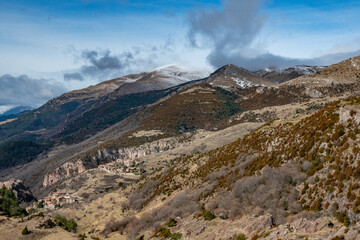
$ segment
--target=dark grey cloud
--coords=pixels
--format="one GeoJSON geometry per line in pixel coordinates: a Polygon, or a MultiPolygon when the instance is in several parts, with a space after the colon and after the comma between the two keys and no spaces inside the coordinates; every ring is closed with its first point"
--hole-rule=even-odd
{"type": "Polygon", "coordinates": [[[90,75],[95,74],[100,71],[100,72],[108,70],[121,69],[125,67],[128,63],[128,59],[133,57],[130,53],[126,55],[125,56],[125,57],[121,59],[119,58],[124,56],[117,57],[119,56],[112,56],[110,55],[110,51],[108,50],[101,52],[93,50],[91,51],[86,50],[82,52],[82,58],[89,62],[89,65],[84,66],[82,67],[82,71],[84,75],[90,75]]]}
{"type": "Polygon", "coordinates": [[[133,53],[129,52],[124,52],[118,55],[113,54],[108,50],[83,50],[77,58],[86,63],[80,67],[79,71],[64,74],[64,80],[74,80],[83,81],[85,77],[98,78],[105,78],[116,73],[120,73],[124,71],[124,69],[128,68],[132,62],[134,58],[133,53]]]}
{"type": "Polygon", "coordinates": [[[173,47],[175,44],[173,37],[169,36],[163,44],[155,45],[148,45],[139,47],[135,47],[117,54],[113,53],[109,50],[83,50],[79,52],[74,49],[70,50],[74,53],[75,61],[84,63],[77,71],[65,73],[63,77],[66,81],[72,80],[83,81],[88,78],[92,79],[96,79],[100,81],[106,80],[110,78],[118,77],[130,73],[140,72],[149,70],[163,64],[168,64],[168,62],[162,63],[161,59],[168,54],[173,52],[173,47]]]}
{"type": "Polygon", "coordinates": [[[211,47],[211,52],[207,59],[210,64],[216,68],[220,67],[226,64],[230,63],[252,70],[256,70],[272,66],[272,67],[283,68],[295,65],[300,65],[304,64],[311,65],[328,65],[354,56],[359,55],[359,51],[327,55],[318,58],[310,59],[302,59],[286,58],[272,54],[266,51],[263,46],[254,47],[254,44],[266,20],[266,16],[262,13],[261,9],[266,0],[224,0],[224,5],[222,9],[217,9],[198,11],[190,14],[188,21],[189,25],[188,38],[193,47],[198,47],[199,38],[209,45],[204,47],[211,47]]]}
{"type": "Polygon", "coordinates": [[[84,78],[82,74],[78,72],[73,72],[75,73],[65,73],[64,76],[64,80],[67,81],[73,80],[82,81],[84,80],[84,78]]]}
{"type": "Polygon", "coordinates": [[[55,83],[49,80],[43,79],[34,79],[27,76],[23,75],[17,77],[10,75],[4,75],[0,77],[0,105],[13,105],[36,106],[42,104],[51,99],[67,91],[64,86],[59,83],[55,83]]]}

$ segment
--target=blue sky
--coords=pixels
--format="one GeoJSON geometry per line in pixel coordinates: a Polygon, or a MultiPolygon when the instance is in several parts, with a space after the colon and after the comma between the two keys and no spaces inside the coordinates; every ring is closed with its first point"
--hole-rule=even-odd
{"type": "Polygon", "coordinates": [[[256,58],[265,54],[276,57],[273,63],[279,67],[286,66],[279,58],[293,59],[293,63],[324,63],[328,64],[341,59],[341,57],[324,60],[323,56],[330,54],[349,56],[360,49],[360,1],[310,0],[297,1],[293,0],[193,0],[171,1],[159,0],[155,1],[125,0],[45,0],[41,1],[15,0],[2,0],[0,5],[0,76],[9,74],[15,77],[25,74],[30,78],[60,85],[66,90],[84,87],[112,77],[138,71],[148,71],[158,66],[175,63],[214,70],[222,64],[232,63],[254,69],[263,67],[271,63],[272,59],[257,65],[256,58]],[[96,65],[101,60],[116,60],[117,64],[102,68],[96,65]],[[63,80],[66,73],[78,73],[84,76],[79,79],[63,80]],[[97,72],[92,71],[93,75],[83,72],[94,64],[97,72]],[[96,51],[96,57],[92,60],[86,53],[96,51]],[[240,17],[249,15],[248,19],[240,17]],[[190,41],[190,34],[194,41],[190,41]]]}

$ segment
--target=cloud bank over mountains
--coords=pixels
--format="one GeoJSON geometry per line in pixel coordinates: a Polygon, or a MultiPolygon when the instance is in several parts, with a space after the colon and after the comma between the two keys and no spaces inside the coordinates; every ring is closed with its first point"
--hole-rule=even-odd
{"type": "Polygon", "coordinates": [[[0,105],[9,106],[21,106],[19,105],[28,106],[37,106],[67,91],[67,89],[60,83],[45,79],[34,79],[27,76],[23,75],[17,77],[10,75],[4,75],[0,77],[0,105]]]}
{"type": "MultiPolygon", "coordinates": [[[[38,105],[66,91],[81,88],[131,73],[149,71],[162,65],[177,64],[206,68],[213,70],[230,63],[253,71],[269,67],[284,68],[296,65],[329,65],[360,54],[358,15],[359,3],[350,9],[348,3],[324,4],[307,2],[297,3],[289,2],[283,3],[265,0],[224,0],[211,3],[206,1],[201,5],[188,0],[180,12],[178,7],[185,3],[164,1],[134,4],[127,0],[111,1],[85,0],[78,7],[85,15],[72,14],[65,8],[57,8],[66,2],[54,2],[50,11],[60,11],[55,18],[45,24],[42,19],[48,17],[49,11],[44,11],[38,16],[38,9],[24,1],[21,5],[28,5],[29,12],[18,12],[17,0],[13,0],[15,6],[12,12],[3,7],[1,12],[5,21],[13,24],[0,24],[0,31],[8,32],[5,40],[0,39],[0,49],[4,56],[1,60],[0,89],[0,105],[38,105]],[[267,28],[270,24],[279,25],[282,34],[290,28],[296,36],[304,36],[311,40],[305,43],[298,39],[280,35],[273,37],[282,39],[281,43],[292,42],[287,46],[274,47],[263,33],[274,34],[267,28]],[[273,16],[279,14],[271,6],[272,3],[288,15],[294,13],[285,27],[274,20],[273,16]],[[303,55],[285,53],[299,43],[312,49],[303,55]],[[88,17],[91,12],[90,7],[95,5],[102,8],[97,20],[88,17]],[[339,40],[337,30],[327,28],[335,23],[348,35],[339,40]],[[315,41],[316,36],[330,43],[325,47],[315,41]],[[108,3],[116,9],[124,9],[121,15],[118,11],[109,11],[108,3]],[[316,25],[316,33],[307,29],[312,22],[316,25]],[[151,14],[146,14],[138,9],[147,7],[151,14]],[[177,9],[176,14],[164,13],[170,9],[177,9]],[[316,56],[306,60],[295,56],[316,56]],[[306,7],[293,11],[295,6],[299,4],[306,7]],[[298,26],[307,30],[303,32],[293,28],[298,26]],[[308,19],[304,19],[305,23],[298,21],[305,15],[308,19]],[[312,8],[314,12],[306,12],[307,7],[312,8]],[[354,29],[350,32],[344,28],[348,26],[354,29]],[[314,13],[321,13],[313,20],[314,13]],[[349,19],[343,20],[344,12],[349,19]],[[53,36],[53,41],[49,40],[48,36],[53,36]],[[31,77],[34,72],[38,78],[31,77]],[[47,79],[54,77],[57,81],[47,79]],[[10,72],[13,75],[2,75],[10,72]],[[332,7],[336,13],[330,12],[332,7]],[[160,14],[159,6],[163,8],[160,14]],[[18,26],[12,29],[8,26],[18,26]],[[42,37],[45,32],[47,38],[42,37]],[[24,73],[28,75],[17,76],[24,73]]],[[[304,50],[300,46],[295,53],[304,50]]]]}
{"type": "Polygon", "coordinates": [[[198,47],[209,48],[211,51],[207,58],[208,62],[214,67],[217,68],[230,63],[240,66],[253,71],[268,67],[285,68],[297,65],[329,65],[360,54],[360,49],[357,51],[343,52],[332,54],[327,54],[320,57],[309,59],[288,58],[272,54],[266,48],[266,44],[259,42],[258,37],[267,20],[267,17],[262,10],[265,0],[225,0],[223,8],[198,11],[190,14],[188,21],[189,25],[188,38],[193,47],[198,47]]]}

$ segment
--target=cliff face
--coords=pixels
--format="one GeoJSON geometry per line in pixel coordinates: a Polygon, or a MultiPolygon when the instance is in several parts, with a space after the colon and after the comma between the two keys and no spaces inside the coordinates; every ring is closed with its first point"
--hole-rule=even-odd
{"type": "Polygon", "coordinates": [[[81,160],[78,160],[74,162],[68,162],[57,168],[52,172],[47,174],[44,176],[43,187],[51,186],[52,185],[62,180],[67,178],[81,173],[85,171],[85,168],[81,160]]]}
{"type": "Polygon", "coordinates": [[[68,162],[57,168],[53,171],[49,173],[44,176],[43,187],[47,187],[59,182],[70,177],[72,177],[83,172],[87,169],[95,168],[99,166],[98,165],[114,161],[118,159],[131,159],[140,158],[154,153],[166,151],[180,146],[178,139],[174,138],[167,138],[169,139],[164,139],[145,144],[138,147],[121,148],[116,150],[112,149],[102,149],[98,150],[96,154],[90,158],[78,159],[68,162]]]}
{"type": "Polygon", "coordinates": [[[167,138],[169,139],[164,139],[144,144],[138,147],[133,147],[123,148],[115,150],[107,149],[102,149],[98,151],[96,155],[91,158],[91,162],[97,166],[100,163],[106,162],[113,161],[117,159],[133,159],[143,157],[154,153],[166,151],[177,147],[180,145],[179,141],[175,138],[167,138]]]}

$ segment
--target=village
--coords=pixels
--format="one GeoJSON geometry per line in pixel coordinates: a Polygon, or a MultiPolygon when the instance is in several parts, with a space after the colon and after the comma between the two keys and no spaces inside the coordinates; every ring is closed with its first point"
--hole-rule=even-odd
{"type": "Polygon", "coordinates": [[[40,200],[36,202],[34,201],[32,207],[27,207],[26,209],[28,212],[32,209],[38,209],[42,208],[48,210],[53,210],[69,204],[81,202],[83,202],[83,200],[81,197],[75,196],[69,194],[64,191],[58,191],[56,192],[52,192],[47,196],[40,200]]]}
{"type": "MultiPolygon", "coordinates": [[[[34,202],[32,207],[29,207],[25,210],[29,211],[32,209],[45,208],[43,209],[53,210],[69,204],[83,202],[83,198],[68,193],[64,190],[52,192],[47,196],[37,202],[34,202]]],[[[117,159],[117,160],[98,166],[99,170],[114,174],[139,176],[145,172],[140,166],[147,160],[145,159],[142,160],[138,159],[117,159]]]]}

